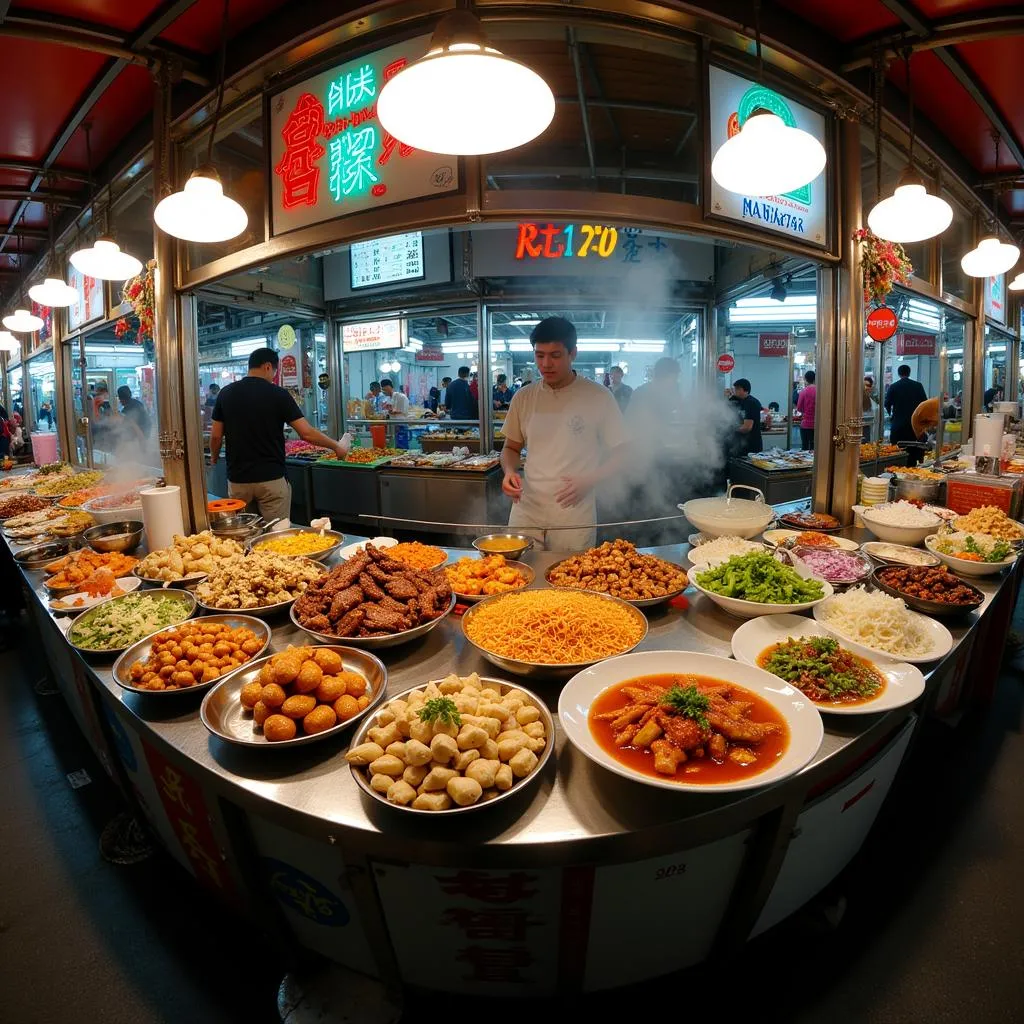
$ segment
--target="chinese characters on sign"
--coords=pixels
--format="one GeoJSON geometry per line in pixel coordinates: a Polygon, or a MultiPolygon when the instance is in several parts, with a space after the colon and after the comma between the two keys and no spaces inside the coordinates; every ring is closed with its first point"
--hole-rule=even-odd
{"type": "Polygon", "coordinates": [[[408,280],[421,279],[425,275],[422,232],[416,231],[352,244],[350,250],[351,276],[351,289],[370,287],[408,280]]]}
{"type": "Polygon", "coordinates": [[[281,386],[287,388],[297,388],[299,384],[299,377],[296,356],[289,354],[283,357],[280,362],[280,376],[281,386]]]}
{"type": "Polygon", "coordinates": [[[790,335],[786,333],[760,333],[758,337],[759,341],[759,357],[788,357],[790,335]]]}
{"type": "MultiPolygon", "coordinates": [[[[426,49],[426,36],[384,49],[318,75],[270,98],[271,145],[272,233],[279,233],[379,206],[458,189],[457,161],[451,157],[419,152],[399,142],[382,128],[377,118],[377,99],[384,84],[426,49]]],[[[436,116],[446,116],[442,108],[436,116]]]]}
{"type": "Polygon", "coordinates": [[[407,321],[400,319],[383,320],[385,321],[344,324],[342,330],[343,352],[347,354],[356,352],[404,348],[407,340],[407,321]]]}
{"type": "Polygon", "coordinates": [[[69,264],[67,269],[69,285],[78,292],[78,300],[67,309],[67,323],[69,332],[103,318],[105,314],[104,286],[102,281],[86,276],[69,264]]]}
{"type": "Polygon", "coordinates": [[[934,356],[936,352],[936,338],[932,335],[917,333],[900,332],[896,340],[896,356],[934,356]]]}

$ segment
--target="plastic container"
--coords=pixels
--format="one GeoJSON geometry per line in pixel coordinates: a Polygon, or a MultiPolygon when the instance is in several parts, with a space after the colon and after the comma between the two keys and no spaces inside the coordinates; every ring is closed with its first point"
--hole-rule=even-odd
{"type": "Polygon", "coordinates": [[[31,438],[33,460],[38,465],[45,465],[57,461],[57,433],[32,433],[31,438]]]}
{"type": "Polygon", "coordinates": [[[373,447],[382,448],[386,448],[386,426],[383,424],[374,424],[369,427],[370,435],[373,447]]]}

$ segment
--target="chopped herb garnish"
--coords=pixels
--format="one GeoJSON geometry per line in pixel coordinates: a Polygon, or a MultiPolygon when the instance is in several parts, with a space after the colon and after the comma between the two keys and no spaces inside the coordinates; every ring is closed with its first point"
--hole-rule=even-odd
{"type": "Polygon", "coordinates": [[[461,727],[461,717],[454,701],[448,697],[440,697],[427,700],[419,712],[419,716],[422,721],[431,724],[438,722],[445,725],[461,727]]]}
{"type": "Polygon", "coordinates": [[[670,708],[679,714],[691,718],[703,729],[710,729],[710,724],[705,713],[710,709],[710,699],[693,684],[683,687],[675,685],[668,689],[662,698],[661,704],[670,708]]]}

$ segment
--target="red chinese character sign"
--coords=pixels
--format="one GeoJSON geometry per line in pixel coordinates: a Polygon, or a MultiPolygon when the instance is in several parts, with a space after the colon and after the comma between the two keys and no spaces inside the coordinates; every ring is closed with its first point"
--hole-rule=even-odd
{"type": "Polygon", "coordinates": [[[456,190],[459,186],[457,158],[420,152],[399,142],[383,129],[377,117],[376,99],[385,82],[426,50],[429,36],[404,42],[324,72],[269,98],[272,234],[277,235],[298,228],[377,207],[456,190]]]}
{"type": "Polygon", "coordinates": [[[936,352],[936,337],[928,334],[901,332],[896,339],[896,356],[934,356],[936,352]]]}
{"type": "Polygon", "coordinates": [[[870,311],[866,319],[866,332],[871,339],[877,342],[884,342],[891,338],[896,332],[898,325],[898,319],[896,313],[889,306],[880,306],[870,311]]]}
{"type": "Polygon", "coordinates": [[[759,357],[788,357],[790,334],[786,333],[759,333],[759,357]]]}
{"type": "Polygon", "coordinates": [[[724,353],[717,358],[717,368],[720,373],[729,373],[735,368],[735,358],[729,353],[724,353]]]}

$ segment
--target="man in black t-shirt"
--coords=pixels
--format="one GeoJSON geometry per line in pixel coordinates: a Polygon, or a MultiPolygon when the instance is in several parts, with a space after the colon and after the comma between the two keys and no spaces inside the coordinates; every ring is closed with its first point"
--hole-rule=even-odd
{"type": "Polygon", "coordinates": [[[741,378],[733,382],[733,399],[738,408],[741,422],[737,429],[740,445],[740,454],[761,452],[763,448],[761,433],[761,403],[750,394],[751,384],[746,378],[741,378]]]}
{"type": "MultiPolygon", "coordinates": [[[[904,364],[898,367],[897,374],[898,378],[886,391],[883,402],[885,410],[891,417],[890,440],[893,444],[923,440],[924,435],[917,437],[912,426],[912,418],[916,407],[927,400],[927,395],[921,383],[911,379],[911,366],[904,364]]],[[[910,446],[907,450],[909,466],[915,466],[923,457],[923,449],[910,446]]]]}
{"type": "Polygon", "coordinates": [[[270,348],[260,348],[250,354],[248,375],[220,390],[213,410],[210,442],[211,466],[218,461],[223,439],[227,440],[227,472],[230,496],[255,505],[262,517],[289,519],[292,490],[285,477],[284,424],[289,425],[303,440],[333,450],[340,459],[348,453],[349,445],[331,439],[310,425],[287,390],[272,383],[278,367],[278,354],[270,348]]]}

